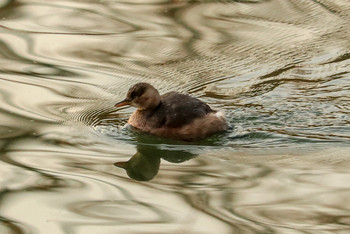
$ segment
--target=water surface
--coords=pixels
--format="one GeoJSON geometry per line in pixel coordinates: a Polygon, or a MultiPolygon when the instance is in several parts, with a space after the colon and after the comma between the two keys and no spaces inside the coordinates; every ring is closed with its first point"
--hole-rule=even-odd
{"type": "Polygon", "coordinates": [[[319,1],[304,0],[208,1],[42,1],[0,0],[0,233],[229,233],[348,233],[350,228],[350,106],[350,34],[350,4],[347,0],[319,1]],[[210,104],[212,108],[225,110],[231,127],[228,131],[199,142],[190,143],[170,141],[122,128],[134,109],[128,108],[117,110],[113,107],[116,102],[122,100],[128,88],[139,81],[152,83],[162,93],[174,90],[197,97],[210,104]]]}

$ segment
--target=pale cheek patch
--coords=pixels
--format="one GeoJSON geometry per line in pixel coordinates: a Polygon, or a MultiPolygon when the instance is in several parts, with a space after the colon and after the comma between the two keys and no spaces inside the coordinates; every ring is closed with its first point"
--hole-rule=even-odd
{"type": "Polygon", "coordinates": [[[134,101],[132,101],[130,105],[134,107],[138,108],[141,106],[138,104],[134,101]]]}

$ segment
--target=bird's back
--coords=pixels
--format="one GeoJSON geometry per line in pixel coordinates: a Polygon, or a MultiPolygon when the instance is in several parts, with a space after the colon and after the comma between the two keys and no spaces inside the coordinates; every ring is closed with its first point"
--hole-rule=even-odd
{"type": "Polygon", "coordinates": [[[209,113],[214,112],[208,105],[201,101],[188,95],[182,94],[175,92],[171,92],[165,94],[161,96],[161,103],[160,107],[156,110],[154,114],[160,117],[161,120],[159,124],[163,126],[168,127],[174,128],[183,126],[192,122],[194,119],[203,117],[209,113]]]}

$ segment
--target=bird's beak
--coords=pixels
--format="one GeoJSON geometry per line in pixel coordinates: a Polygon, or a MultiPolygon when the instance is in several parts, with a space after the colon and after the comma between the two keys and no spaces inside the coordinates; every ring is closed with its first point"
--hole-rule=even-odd
{"type": "Polygon", "coordinates": [[[116,165],[114,166],[121,168],[126,169],[127,165],[127,162],[117,162],[113,164],[116,165]]]}
{"type": "Polygon", "coordinates": [[[115,107],[121,107],[126,105],[130,105],[130,101],[125,99],[125,100],[122,101],[115,104],[115,107]]]}

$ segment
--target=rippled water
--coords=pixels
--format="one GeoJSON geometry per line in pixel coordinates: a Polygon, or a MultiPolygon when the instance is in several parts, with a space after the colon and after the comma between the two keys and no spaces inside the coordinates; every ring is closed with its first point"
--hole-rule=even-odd
{"type": "Polygon", "coordinates": [[[350,2],[346,0],[293,0],[188,1],[113,1],[109,0],[51,1],[0,0],[0,233],[256,233],[348,233],[350,229],[350,40],[350,2]],[[122,99],[130,85],[140,81],[152,82],[162,93],[174,90],[190,94],[207,102],[214,108],[226,110],[231,127],[227,132],[196,143],[173,142],[122,128],[133,108],[117,110],[112,106],[122,99]]]}

